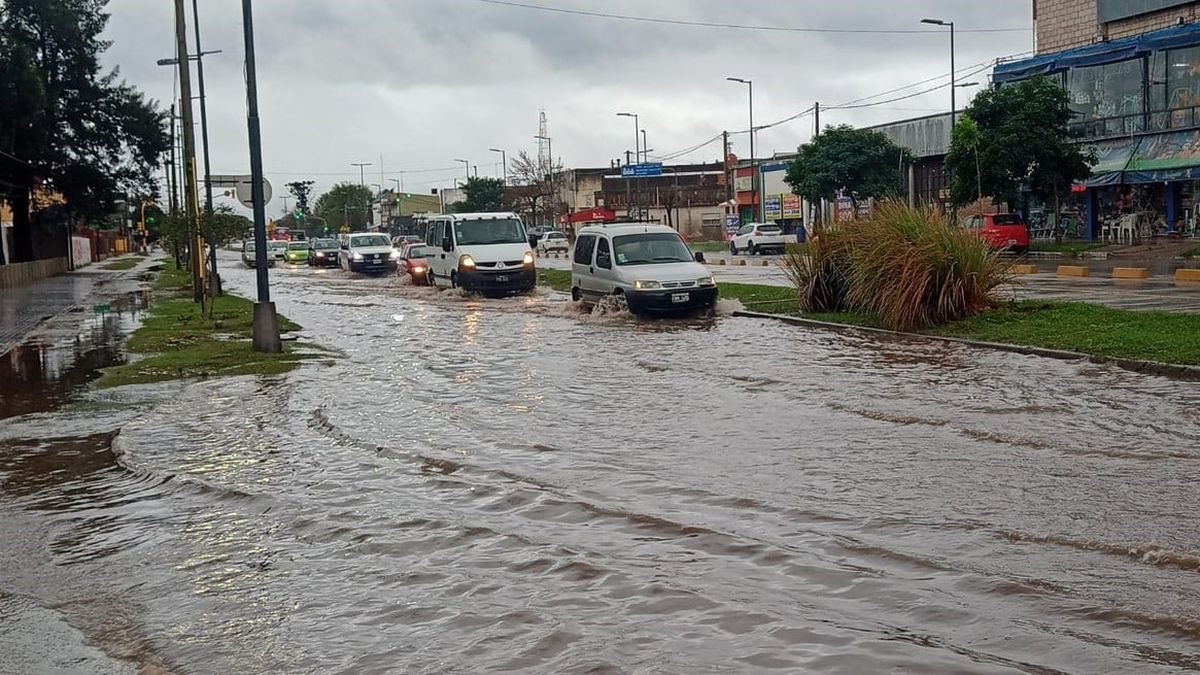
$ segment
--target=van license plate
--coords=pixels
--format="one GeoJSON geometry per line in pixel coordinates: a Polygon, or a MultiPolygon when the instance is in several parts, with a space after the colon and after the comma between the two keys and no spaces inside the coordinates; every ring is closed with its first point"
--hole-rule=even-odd
{"type": "Polygon", "coordinates": [[[689,301],[690,297],[689,293],[676,293],[671,295],[671,299],[673,303],[685,303],[689,301]]]}
{"type": "Polygon", "coordinates": [[[497,275],[495,278],[496,282],[500,283],[504,283],[508,282],[509,279],[507,275],[497,275]]]}

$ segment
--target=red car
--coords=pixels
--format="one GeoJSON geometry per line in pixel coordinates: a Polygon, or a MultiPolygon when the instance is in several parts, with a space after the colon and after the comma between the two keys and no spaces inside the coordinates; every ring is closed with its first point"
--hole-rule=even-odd
{"type": "Polygon", "coordinates": [[[428,248],[422,241],[404,245],[400,249],[400,258],[397,262],[397,275],[403,275],[407,274],[411,276],[412,284],[416,286],[422,286],[429,285],[428,266],[426,259],[428,248]]]}
{"type": "Polygon", "coordinates": [[[1027,226],[1019,214],[1013,213],[1006,214],[990,214],[972,217],[966,221],[965,226],[969,229],[977,232],[993,249],[1012,252],[1019,254],[1025,253],[1030,248],[1030,238],[1027,226]]]}

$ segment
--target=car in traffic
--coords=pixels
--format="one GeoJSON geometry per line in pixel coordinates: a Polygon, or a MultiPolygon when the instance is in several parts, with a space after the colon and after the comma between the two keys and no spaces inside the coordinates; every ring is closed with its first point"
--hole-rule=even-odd
{"type": "Polygon", "coordinates": [[[1020,214],[1013,213],[1005,214],[988,214],[972,216],[966,220],[964,226],[969,230],[976,232],[992,249],[1020,254],[1027,252],[1030,246],[1030,237],[1028,228],[1020,214]]]}
{"type": "Polygon", "coordinates": [[[420,235],[416,235],[411,234],[407,235],[400,235],[392,238],[392,245],[398,250],[409,244],[418,243],[422,243],[424,238],[420,235]]]}
{"type": "Polygon", "coordinates": [[[429,219],[426,239],[430,248],[426,251],[432,285],[441,288],[461,288],[468,292],[489,295],[505,295],[532,291],[536,284],[536,268],[527,233],[518,215],[511,212],[486,212],[438,215],[429,219]]]}
{"type": "Polygon", "coordinates": [[[290,264],[294,264],[307,263],[309,256],[309,247],[307,243],[303,241],[292,241],[288,246],[285,255],[285,261],[290,264]]]}
{"type": "Polygon", "coordinates": [[[393,248],[387,235],[378,233],[351,233],[339,235],[339,266],[346,271],[373,274],[380,274],[395,271],[399,253],[393,248]]]}
{"type": "Polygon", "coordinates": [[[739,229],[730,241],[730,253],[736,255],[741,251],[751,255],[758,253],[775,252],[782,253],[786,250],[787,238],[780,226],[772,224],[754,223],[748,223],[739,229]]]}
{"type": "Polygon", "coordinates": [[[410,275],[412,285],[419,286],[429,286],[429,269],[427,255],[428,247],[423,243],[410,243],[399,249],[399,257],[397,261],[397,275],[410,275]]]}
{"type": "Polygon", "coordinates": [[[585,226],[577,234],[572,261],[572,298],[590,307],[609,295],[621,299],[633,314],[654,314],[683,313],[713,310],[719,295],[714,277],[703,265],[703,253],[692,253],[675,229],[658,223],[620,223],[607,225],[585,226]]]}
{"type": "Polygon", "coordinates": [[[328,238],[316,238],[308,241],[308,258],[307,262],[309,266],[320,267],[335,267],[339,265],[339,249],[337,240],[328,238]]]}
{"type": "Polygon", "coordinates": [[[268,249],[274,259],[278,261],[282,261],[285,259],[288,248],[290,242],[283,240],[270,240],[268,243],[268,249]]]}
{"type": "MultiPolygon", "coordinates": [[[[254,240],[248,240],[243,243],[241,253],[241,260],[244,265],[249,268],[253,268],[257,266],[256,247],[254,240]]],[[[275,258],[271,255],[267,255],[267,267],[273,267],[275,263],[275,258]]]]}
{"type": "Polygon", "coordinates": [[[570,250],[570,245],[569,241],[564,233],[559,231],[547,231],[539,240],[537,244],[537,250],[541,253],[547,253],[551,251],[559,251],[566,252],[570,250]]]}

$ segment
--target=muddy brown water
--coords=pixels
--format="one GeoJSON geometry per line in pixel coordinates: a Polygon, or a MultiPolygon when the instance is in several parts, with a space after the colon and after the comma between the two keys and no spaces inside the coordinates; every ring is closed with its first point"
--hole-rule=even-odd
{"type": "MultiPolygon", "coordinates": [[[[331,363],[309,365],[292,375],[80,393],[73,404],[35,412],[12,407],[0,430],[0,589],[61,609],[75,627],[111,653],[189,673],[542,672],[1027,672],[1144,673],[1200,670],[1200,531],[1194,514],[1200,455],[1200,387],[1113,368],[926,343],[822,332],[727,316],[704,322],[635,322],[624,316],[583,316],[556,295],[484,302],[326,271],[276,269],[271,274],[279,309],[305,326],[305,337],[340,350],[331,363]]],[[[229,268],[226,287],[251,296],[253,274],[229,268]]]]}

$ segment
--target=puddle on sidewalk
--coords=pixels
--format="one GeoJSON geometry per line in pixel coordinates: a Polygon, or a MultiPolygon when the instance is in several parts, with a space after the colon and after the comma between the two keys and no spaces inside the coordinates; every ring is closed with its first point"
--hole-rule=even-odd
{"type": "Polygon", "coordinates": [[[0,419],[53,410],[66,402],[85,385],[98,377],[103,368],[126,363],[127,359],[121,347],[125,338],[139,325],[141,313],[147,308],[151,297],[150,289],[140,289],[121,296],[109,302],[56,317],[41,326],[33,337],[0,356],[0,419]]]}

